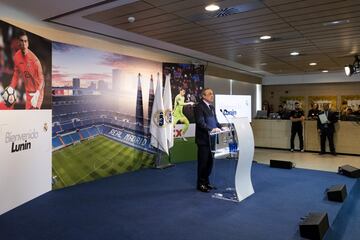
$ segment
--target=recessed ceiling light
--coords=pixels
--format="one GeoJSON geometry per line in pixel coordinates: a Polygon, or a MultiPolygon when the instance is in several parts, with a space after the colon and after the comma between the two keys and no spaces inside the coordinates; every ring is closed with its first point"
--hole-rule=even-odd
{"type": "Polygon", "coordinates": [[[322,70],[323,73],[328,73],[330,71],[326,70],[322,70]]]}
{"type": "Polygon", "coordinates": [[[271,36],[267,35],[263,35],[265,36],[261,36],[260,39],[262,40],[266,40],[271,39],[271,36]]]}
{"type": "Polygon", "coordinates": [[[211,5],[207,5],[205,8],[206,11],[216,11],[220,9],[220,7],[219,6],[214,4],[209,4],[211,5]]]}
{"type": "Polygon", "coordinates": [[[315,62],[313,62],[308,64],[311,66],[316,66],[318,64],[315,62]]]}
{"type": "Polygon", "coordinates": [[[293,51],[295,52],[291,52],[290,55],[295,56],[297,56],[301,53],[297,52],[293,51]]]}
{"type": "Polygon", "coordinates": [[[128,22],[131,23],[135,22],[136,18],[135,20],[135,17],[131,16],[128,17],[128,22]]]}

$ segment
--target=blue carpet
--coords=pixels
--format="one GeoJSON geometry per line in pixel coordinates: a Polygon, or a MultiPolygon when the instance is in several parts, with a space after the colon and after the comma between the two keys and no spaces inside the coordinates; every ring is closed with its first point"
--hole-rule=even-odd
{"type": "MultiPolygon", "coordinates": [[[[309,212],[327,212],[332,223],[343,204],[326,201],[324,192],[329,186],[337,184],[346,184],[349,192],[353,187],[356,180],[328,172],[299,169],[286,170],[273,168],[260,164],[253,164],[252,173],[255,194],[240,203],[235,203],[211,198],[211,194],[202,193],[195,190],[196,174],[196,162],[187,162],[162,170],[148,169],[107,178],[98,181],[50,192],[0,216],[0,239],[13,240],[24,239],[28,240],[85,239],[89,240],[96,239],[106,240],[115,239],[157,240],[198,239],[218,240],[235,239],[300,239],[298,227],[301,218],[309,212]]],[[[220,179],[228,179],[230,161],[223,160],[216,163],[214,184],[222,184],[220,179]]]]}

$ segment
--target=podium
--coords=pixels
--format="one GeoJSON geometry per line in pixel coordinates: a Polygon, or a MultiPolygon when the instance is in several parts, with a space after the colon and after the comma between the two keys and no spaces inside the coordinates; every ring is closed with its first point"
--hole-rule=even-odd
{"type": "MultiPolygon", "coordinates": [[[[214,138],[210,141],[212,152],[214,157],[214,161],[225,158],[232,160],[236,162],[235,170],[233,174],[235,176],[230,176],[231,181],[223,188],[218,188],[212,196],[214,198],[236,202],[240,202],[254,193],[254,191],[251,179],[251,169],[254,153],[254,139],[252,129],[248,120],[248,118],[233,118],[228,120],[232,123],[232,129],[228,131],[223,131],[216,133],[210,133],[210,138],[214,138]],[[238,144],[235,149],[229,149],[233,147],[231,140],[238,144]]],[[[216,173],[216,163],[214,166],[214,170],[216,173]]]]}

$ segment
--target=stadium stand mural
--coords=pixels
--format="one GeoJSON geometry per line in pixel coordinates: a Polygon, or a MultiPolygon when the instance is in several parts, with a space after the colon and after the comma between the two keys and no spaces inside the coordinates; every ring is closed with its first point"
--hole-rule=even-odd
{"type": "Polygon", "coordinates": [[[53,49],[52,98],[53,104],[52,127],[52,177],[53,189],[57,189],[99,179],[110,176],[149,167],[154,165],[156,149],[150,145],[149,121],[154,97],[153,84],[153,77],[162,71],[162,63],[76,46],[53,42],[53,49]]]}
{"type": "Polygon", "coordinates": [[[99,109],[95,102],[104,102],[98,98],[104,97],[100,95],[101,96],[80,96],[72,97],[68,100],[63,100],[70,97],[53,97],[53,117],[52,140],[52,144],[53,152],[73,144],[80,143],[81,141],[101,135],[124,144],[149,153],[154,153],[157,151],[150,144],[149,126],[136,121],[135,117],[123,114],[110,109],[104,110],[93,110],[95,109],[99,109]],[[138,130],[142,128],[142,132],[138,130]]]}

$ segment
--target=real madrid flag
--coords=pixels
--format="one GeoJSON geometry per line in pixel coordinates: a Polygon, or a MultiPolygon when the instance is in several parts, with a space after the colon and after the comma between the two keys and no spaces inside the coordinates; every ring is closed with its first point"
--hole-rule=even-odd
{"type": "Polygon", "coordinates": [[[166,131],[168,148],[170,149],[174,144],[173,122],[172,111],[173,111],[172,106],[172,98],[170,80],[170,74],[166,76],[164,92],[164,98],[163,96],[164,103],[165,115],[166,127],[166,131]]]}
{"type": "Polygon", "coordinates": [[[165,113],[163,101],[162,90],[162,84],[159,79],[159,76],[157,80],[157,84],[154,101],[152,111],[150,129],[151,137],[151,145],[155,147],[168,154],[168,147],[166,133],[166,126],[165,113]]]}

